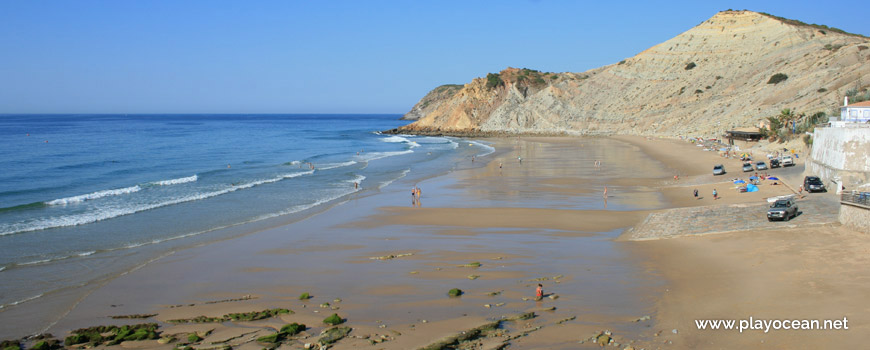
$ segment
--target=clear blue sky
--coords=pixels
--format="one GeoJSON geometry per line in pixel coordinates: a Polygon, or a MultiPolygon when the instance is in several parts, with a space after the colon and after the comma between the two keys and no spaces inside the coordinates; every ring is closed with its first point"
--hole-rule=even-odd
{"type": "Polygon", "coordinates": [[[146,1],[52,1],[0,0],[0,113],[404,113],[430,89],[445,83],[463,83],[510,66],[560,72],[579,72],[620,61],[691,28],[724,9],[750,9],[870,36],[869,7],[865,1],[740,1],[716,3],[696,0],[659,3],[614,1],[146,1]]]}

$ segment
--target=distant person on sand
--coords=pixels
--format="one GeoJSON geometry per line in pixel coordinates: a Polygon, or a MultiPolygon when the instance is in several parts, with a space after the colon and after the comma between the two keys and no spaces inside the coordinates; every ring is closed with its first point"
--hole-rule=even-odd
{"type": "Polygon", "coordinates": [[[694,195],[694,197],[697,201],[699,194],[699,193],[698,189],[694,189],[693,193],[694,195]]]}
{"type": "Polygon", "coordinates": [[[714,189],[712,195],[713,193],[714,200],[718,200],[719,199],[718,197],[718,193],[716,189],[714,189]]]}
{"type": "Polygon", "coordinates": [[[543,290],[542,284],[538,284],[537,288],[536,289],[536,293],[535,300],[538,301],[542,300],[544,295],[543,290]]]}
{"type": "Polygon", "coordinates": [[[472,156],[471,159],[472,164],[475,160],[475,156],[472,156]]]}

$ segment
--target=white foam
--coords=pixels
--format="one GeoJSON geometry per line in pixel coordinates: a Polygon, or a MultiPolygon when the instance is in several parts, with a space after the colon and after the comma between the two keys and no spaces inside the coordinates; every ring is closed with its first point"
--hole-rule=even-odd
{"type": "Polygon", "coordinates": [[[117,208],[101,208],[97,212],[59,216],[41,219],[29,222],[18,223],[10,225],[0,225],[0,236],[5,235],[62,227],[77,226],[96,222],[171,205],[211,198],[236,191],[250,188],[264,184],[277,182],[288,178],[292,178],[313,173],[313,171],[302,172],[286,174],[270,179],[261,180],[216,191],[196,194],[178,198],[158,203],[140,205],[135,207],[117,208]]]}
{"type": "Polygon", "coordinates": [[[195,173],[194,175],[186,177],[168,180],[158,181],[149,183],[152,185],[164,186],[180,184],[198,181],[198,177],[195,173]]]}
{"type": "Polygon", "coordinates": [[[141,187],[137,185],[135,186],[118,189],[98,191],[88,194],[64,198],[52,200],[44,203],[48,205],[64,205],[83,202],[88,200],[92,200],[110,196],[115,196],[133,193],[140,191],[141,187]]]}
{"type": "Polygon", "coordinates": [[[477,141],[467,141],[471,144],[473,144],[485,149],[486,151],[483,153],[476,155],[478,157],[486,156],[495,152],[495,148],[477,141]]]}
{"type": "Polygon", "coordinates": [[[378,189],[381,189],[391,184],[395,181],[399,179],[403,178],[412,170],[410,169],[405,169],[399,176],[395,178],[381,183],[378,187],[378,189]]]}
{"type": "Polygon", "coordinates": [[[5,266],[0,266],[0,272],[4,271],[6,268],[5,266]]]}
{"type": "Polygon", "coordinates": [[[346,161],[348,162],[338,163],[328,163],[318,167],[316,167],[316,169],[321,170],[326,170],[353,165],[358,163],[355,161],[346,161]]]}
{"type": "Polygon", "coordinates": [[[0,305],[0,309],[2,309],[6,307],[13,306],[39,298],[43,296],[42,292],[40,294],[14,302],[2,305],[0,305]]]}
{"type": "Polygon", "coordinates": [[[409,142],[411,141],[406,138],[401,136],[395,135],[380,139],[381,141],[385,142],[394,143],[409,142]]]}
{"type": "Polygon", "coordinates": [[[85,252],[77,254],[76,255],[80,257],[89,256],[97,252],[95,251],[87,251],[89,252],[85,252]]]}
{"type": "Polygon", "coordinates": [[[366,177],[362,175],[356,175],[354,179],[348,180],[345,181],[345,182],[353,184],[354,183],[361,183],[366,177]]]}
{"type": "Polygon", "coordinates": [[[361,161],[368,162],[374,160],[381,159],[394,156],[413,153],[414,151],[409,149],[404,151],[384,152],[374,152],[363,155],[358,156],[361,161]]]}
{"type": "Polygon", "coordinates": [[[21,266],[32,265],[40,264],[45,263],[52,261],[52,259],[43,259],[45,260],[29,261],[31,262],[18,263],[17,265],[21,266]]]}
{"type": "Polygon", "coordinates": [[[293,178],[305,175],[311,174],[315,171],[311,170],[310,171],[300,172],[295,173],[285,174],[281,176],[281,179],[286,179],[293,178]]]}

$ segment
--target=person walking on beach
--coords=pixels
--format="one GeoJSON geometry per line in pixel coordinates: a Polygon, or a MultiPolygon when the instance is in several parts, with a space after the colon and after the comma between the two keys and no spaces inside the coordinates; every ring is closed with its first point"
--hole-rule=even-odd
{"type": "Polygon", "coordinates": [[[543,299],[544,294],[542,284],[538,284],[536,291],[535,301],[539,301],[543,299]]]}
{"type": "Polygon", "coordinates": [[[714,189],[712,193],[714,198],[714,200],[718,200],[719,198],[718,199],[718,194],[716,189],[714,189]]]}
{"type": "Polygon", "coordinates": [[[698,189],[694,189],[693,193],[694,195],[694,197],[697,201],[699,194],[699,193],[698,189]]]}

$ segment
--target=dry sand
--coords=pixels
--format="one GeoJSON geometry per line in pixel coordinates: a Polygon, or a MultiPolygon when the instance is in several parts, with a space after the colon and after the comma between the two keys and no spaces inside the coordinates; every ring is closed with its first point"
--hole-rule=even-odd
{"type": "MultiPolygon", "coordinates": [[[[609,329],[621,348],[813,348],[864,347],[868,333],[865,300],[870,282],[863,271],[869,246],[860,235],[836,226],[761,232],[743,232],[642,242],[618,242],[613,239],[654,210],[675,207],[761,202],[767,197],[789,193],[788,187],[762,184],[760,193],[738,193],[730,188],[740,162],[681,141],[619,136],[615,138],[546,138],[494,140],[498,151],[485,167],[422,181],[422,207],[410,207],[403,182],[374,196],[357,199],[295,224],[183,251],[115,280],[93,293],[51,330],[58,334],[83,326],[122,322],[106,319],[106,315],[156,313],[148,322],[289,307],[295,313],[253,322],[163,325],[162,332],[184,339],[188,333],[199,332],[207,338],[194,348],[262,349],[255,339],[291,322],[305,323],[310,328],[281,347],[298,348],[316,341],[321,331],[329,328],[320,321],[331,313],[339,313],[354,330],[333,348],[415,349],[456,336],[474,334],[474,329],[527,312],[535,312],[536,318],[500,322],[498,329],[484,332],[485,336],[463,344],[468,348],[497,349],[509,343],[511,349],[558,349],[599,348],[590,337],[609,329]],[[701,318],[835,318],[850,317],[850,331],[781,331],[764,334],[695,330],[693,320],[701,318]],[[720,179],[710,174],[713,165],[721,163],[736,172],[720,179]],[[537,302],[530,299],[538,282],[554,297],[537,302]],[[457,299],[445,296],[449,288],[460,288],[466,293],[457,299]],[[717,187],[722,199],[714,202],[708,192],[717,187]],[[697,187],[704,198],[693,199],[690,192],[697,187]],[[310,300],[297,300],[303,291],[314,295],[310,300]],[[593,167],[595,160],[603,160],[602,168],[593,167]]],[[[177,343],[125,342],[122,347],[172,349],[177,343]]]]}

